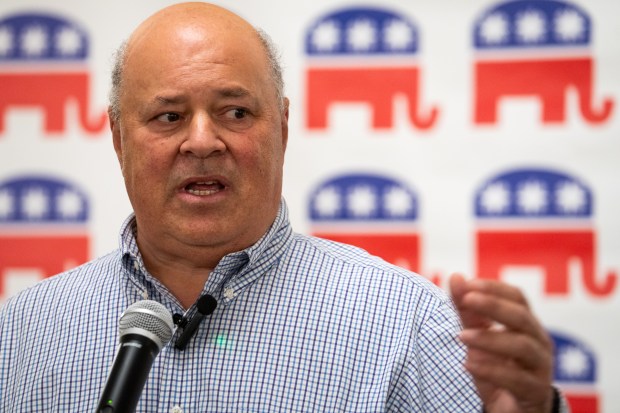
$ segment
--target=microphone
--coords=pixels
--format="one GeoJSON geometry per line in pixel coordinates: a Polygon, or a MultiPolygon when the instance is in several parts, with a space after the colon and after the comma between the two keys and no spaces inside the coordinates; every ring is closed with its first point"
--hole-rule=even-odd
{"type": "Polygon", "coordinates": [[[184,350],[188,343],[195,333],[204,316],[212,314],[217,306],[217,301],[212,295],[207,294],[200,297],[197,302],[197,312],[187,325],[183,332],[178,338],[175,343],[175,347],[180,350],[184,350]]]}
{"type": "Polygon", "coordinates": [[[173,333],[173,321],[170,312],[160,303],[150,300],[143,300],[130,305],[121,316],[119,323],[119,347],[110,373],[97,407],[96,413],[133,413],[136,407],[155,357],[171,338],[173,333]]]}

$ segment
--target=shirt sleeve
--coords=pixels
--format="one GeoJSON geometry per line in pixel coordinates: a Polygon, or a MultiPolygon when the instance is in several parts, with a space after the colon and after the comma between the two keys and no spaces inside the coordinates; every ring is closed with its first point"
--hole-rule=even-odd
{"type": "MultiPolygon", "coordinates": [[[[421,323],[414,323],[404,347],[405,351],[401,362],[397,364],[393,377],[389,394],[386,412],[435,412],[439,411],[462,412],[480,412],[483,408],[471,377],[464,367],[465,349],[456,336],[461,329],[460,319],[450,302],[442,302],[433,309],[421,323]]],[[[418,313],[414,317],[424,317],[418,313]]]]}

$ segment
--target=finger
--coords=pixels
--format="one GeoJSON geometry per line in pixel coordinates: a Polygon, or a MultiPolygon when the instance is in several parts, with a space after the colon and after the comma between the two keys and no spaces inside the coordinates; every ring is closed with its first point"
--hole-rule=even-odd
{"type": "MultiPolygon", "coordinates": [[[[514,395],[515,398],[520,401],[520,404],[525,404],[529,407],[536,406],[546,406],[549,401],[550,387],[548,379],[544,377],[540,377],[530,371],[521,369],[511,362],[497,363],[489,363],[466,360],[465,367],[476,381],[481,384],[489,384],[493,386],[505,389],[514,395]]],[[[550,411],[546,409],[543,411],[550,411]]]]}
{"type": "Polygon", "coordinates": [[[468,348],[467,354],[466,356],[466,360],[472,363],[478,363],[482,364],[487,363],[491,363],[498,364],[506,362],[506,358],[501,357],[489,352],[488,352],[474,348],[468,348]]]}
{"type": "Polygon", "coordinates": [[[462,308],[467,311],[477,314],[482,317],[487,317],[497,323],[499,323],[508,329],[530,335],[541,342],[550,344],[550,340],[546,331],[529,309],[521,304],[501,298],[478,292],[469,292],[462,298],[462,308]]]}
{"type": "Polygon", "coordinates": [[[491,325],[490,320],[478,313],[465,309],[463,305],[463,298],[469,291],[468,283],[461,274],[454,274],[450,277],[449,286],[452,298],[463,324],[467,328],[472,328],[476,327],[481,328],[486,328],[491,325]]]}
{"type": "MultiPolygon", "coordinates": [[[[510,331],[476,330],[463,330],[459,337],[468,348],[470,353],[480,353],[490,355],[497,358],[513,360],[524,368],[531,370],[545,371],[550,370],[552,363],[552,349],[544,342],[537,341],[530,336],[510,331]]],[[[479,360],[480,356],[476,358],[479,360]]]]}
{"type": "Polygon", "coordinates": [[[520,289],[514,286],[495,280],[475,279],[469,281],[467,287],[469,291],[476,291],[494,296],[505,299],[512,302],[518,303],[529,308],[529,305],[527,300],[520,289]]]}

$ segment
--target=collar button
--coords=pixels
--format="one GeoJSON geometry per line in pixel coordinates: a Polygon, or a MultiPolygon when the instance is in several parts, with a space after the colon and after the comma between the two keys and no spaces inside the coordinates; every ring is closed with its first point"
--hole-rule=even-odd
{"type": "Polygon", "coordinates": [[[234,298],[235,298],[235,292],[233,288],[228,287],[224,289],[223,294],[226,299],[231,300],[234,298]]]}

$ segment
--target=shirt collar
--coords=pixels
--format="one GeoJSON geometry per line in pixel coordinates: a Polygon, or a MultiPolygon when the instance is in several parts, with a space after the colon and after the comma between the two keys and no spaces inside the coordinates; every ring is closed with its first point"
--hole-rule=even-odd
{"type": "MultiPolygon", "coordinates": [[[[282,197],[276,218],[265,234],[254,244],[243,250],[229,254],[223,257],[213,271],[204,287],[203,293],[221,296],[224,302],[232,300],[244,289],[266,273],[279,261],[289,244],[292,234],[287,206],[285,201],[282,197]]],[[[136,237],[137,228],[135,216],[133,212],[124,222],[120,230],[119,241],[122,258],[122,262],[127,274],[133,283],[146,289],[146,281],[160,284],[148,272],[144,266],[143,260],[137,244],[136,237]]]]}

